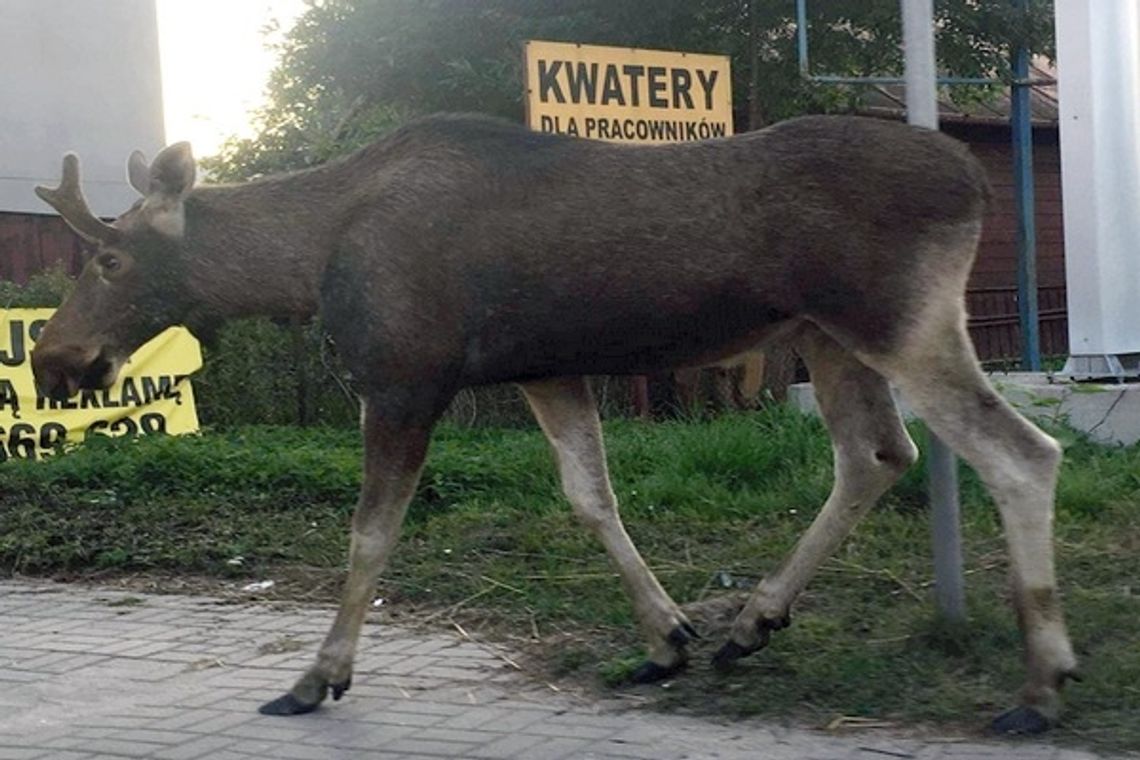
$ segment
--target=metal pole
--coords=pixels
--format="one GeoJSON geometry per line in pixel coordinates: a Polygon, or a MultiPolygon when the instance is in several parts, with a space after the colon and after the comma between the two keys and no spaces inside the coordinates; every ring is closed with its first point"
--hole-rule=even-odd
{"type": "Polygon", "coordinates": [[[943,442],[932,433],[928,437],[928,489],[931,505],[931,523],[935,598],[937,611],[946,619],[957,622],[966,620],[963,565],[961,545],[960,510],[957,465],[956,457],[943,442]]]}
{"type": "Polygon", "coordinates": [[[901,0],[904,49],[904,77],[906,85],[906,102],[908,123],[934,130],[938,130],[938,115],[934,39],[933,0],[901,0]]]}
{"type": "MultiPolygon", "coordinates": [[[[1013,53],[1012,112],[1011,116],[1015,185],[1015,195],[1018,223],[1018,299],[1022,349],[1022,368],[1034,372],[1041,371],[1036,260],[1035,199],[1034,195],[1033,144],[1030,103],[1030,88],[1027,84],[1029,69],[1029,51],[1020,44],[1013,53]]],[[[1027,12],[1029,0],[1014,0],[1018,9],[1027,12]]]]}
{"type": "Polygon", "coordinates": [[[810,75],[808,57],[808,37],[806,0],[797,0],[796,6],[797,20],[797,39],[798,59],[801,75],[807,77],[810,75]]]}
{"type": "MultiPolygon", "coordinates": [[[[932,536],[936,597],[939,613],[948,620],[958,621],[965,620],[965,610],[956,459],[947,446],[931,432],[928,450],[928,474],[932,513],[932,536]]],[[[938,129],[937,93],[934,42],[933,0],[900,0],[902,10],[907,113],[908,123],[932,129],[938,129]]]]}

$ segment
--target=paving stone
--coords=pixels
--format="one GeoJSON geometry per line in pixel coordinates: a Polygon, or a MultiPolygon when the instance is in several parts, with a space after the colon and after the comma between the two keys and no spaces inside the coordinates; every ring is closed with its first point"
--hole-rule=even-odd
{"type": "Polygon", "coordinates": [[[0,760],[31,760],[46,757],[49,752],[47,748],[23,747],[6,747],[0,746],[0,760]]]}
{"type": "Polygon", "coordinates": [[[433,740],[478,746],[486,745],[502,736],[495,732],[490,732],[466,729],[456,729],[430,726],[417,729],[413,735],[418,739],[433,740]]]}
{"type": "Polygon", "coordinates": [[[271,740],[281,743],[289,743],[298,741],[312,733],[301,727],[290,727],[286,725],[282,725],[283,721],[270,718],[263,718],[232,726],[222,732],[228,736],[249,739],[256,739],[271,740]]]}
{"type": "Polygon", "coordinates": [[[198,735],[188,732],[167,731],[141,728],[130,728],[130,729],[110,734],[108,738],[131,742],[143,742],[155,744],[174,745],[188,743],[197,739],[198,735]]]}
{"type": "Polygon", "coordinates": [[[109,715],[101,713],[81,715],[70,718],[69,722],[71,726],[97,729],[108,734],[113,733],[115,728],[129,729],[138,726],[139,718],[131,716],[119,715],[109,715]]]}
{"type": "Polygon", "coordinates": [[[216,752],[235,743],[235,738],[224,736],[205,736],[195,735],[194,738],[176,745],[167,746],[155,751],[154,756],[155,760],[197,760],[201,758],[213,758],[216,752]]]}
{"type": "Polygon", "coordinates": [[[228,698],[245,693],[245,689],[209,688],[186,693],[178,702],[178,706],[188,710],[210,707],[228,698]]]}
{"type": "Polygon", "coordinates": [[[617,699],[594,703],[553,691],[506,667],[492,648],[451,636],[368,623],[361,644],[354,689],[344,701],[328,701],[312,714],[289,717],[260,716],[256,710],[265,700],[278,696],[311,661],[334,612],[330,609],[299,610],[261,603],[222,606],[207,598],[105,592],[81,587],[0,580],[0,744],[0,760],[104,760],[143,757],[155,760],[413,760],[420,758],[547,760],[714,758],[721,760],[910,760],[1107,760],[1105,755],[1042,743],[921,740],[881,733],[837,737],[756,721],[725,724],[688,717],[627,710],[617,699]],[[304,646],[296,652],[268,652],[262,647],[286,637],[304,646]],[[113,602],[132,596],[143,601],[139,606],[119,607],[113,602]]]}
{"type": "Polygon", "coordinates": [[[278,744],[272,748],[273,755],[263,752],[254,754],[251,750],[256,746],[262,746],[251,742],[239,742],[233,746],[235,751],[241,752],[250,757],[270,757],[281,760],[333,760],[349,756],[357,753],[350,751],[331,750],[327,747],[304,744],[278,744]]]}
{"type": "Polygon", "coordinates": [[[328,752],[341,749],[354,749],[367,750],[388,746],[391,742],[416,734],[415,726],[401,726],[381,724],[362,724],[344,723],[306,736],[302,743],[324,748],[328,752]]]}
{"type": "Polygon", "coordinates": [[[208,756],[209,760],[250,760],[251,756],[246,754],[241,754],[231,751],[228,748],[223,750],[214,752],[208,756]]]}
{"type": "Polygon", "coordinates": [[[0,668],[0,681],[4,682],[19,683],[26,683],[40,680],[43,678],[43,674],[33,671],[29,671],[6,668],[0,668]]]}
{"type": "Polygon", "coordinates": [[[528,751],[535,746],[546,742],[546,737],[523,734],[508,734],[477,748],[471,752],[472,756],[483,758],[496,758],[529,756],[528,751]]]}
{"type": "Polygon", "coordinates": [[[441,727],[461,729],[477,729],[485,726],[490,730],[498,730],[498,721],[506,718],[510,711],[501,708],[485,706],[474,706],[469,709],[449,718],[441,723],[441,727]]]}
{"type": "Polygon", "coordinates": [[[186,730],[199,734],[210,734],[225,733],[229,729],[247,724],[257,717],[253,714],[234,713],[228,711],[196,724],[188,726],[186,730]]]}
{"type": "Polygon", "coordinates": [[[83,653],[78,653],[57,661],[50,667],[38,669],[42,672],[53,674],[67,673],[77,671],[84,668],[94,668],[104,663],[108,660],[105,656],[83,653]]]}
{"type": "Polygon", "coordinates": [[[101,738],[90,740],[84,748],[96,754],[109,754],[130,757],[147,758],[154,757],[157,750],[162,749],[163,745],[145,742],[139,742],[117,739],[101,738]]]}
{"type": "Polygon", "coordinates": [[[653,745],[634,743],[615,742],[611,740],[603,740],[586,746],[584,753],[588,755],[593,753],[600,757],[611,758],[623,758],[633,760],[679,760],[685,756],[686,752],[676,746],[663,742],[653,745]]]}
{"type": "Polygon", "coordinates": [[[566,760],[570,758],[578,758],[584,755],[586,747],[590,744],[589,740],[560,737],[549,737],[543,736],[540,741],[529,747],[522,753],[516,756],[530,760],[566,760]]]}
{"type": "Polygon", "coordinates": [[[395,753],[401,756],[412,755],[453,758],[469,753],[475,747],[470,744],[424,739],[417,736],[406,736],[377,746],[377,749],[381,749],[387,753],[395,753]]]}
{"type": "MultiPolygon", "coordinates": [[[[381,710],[362,717],[369,722],[401,726],[427,727],[439,724],[447,717],[430,711],[385,711],[381,710]]],[[[332,709],[336,709],[335,705],[332,709]]]]}
{"type": "Polygon", "coordinates": [[[89,760],[93,757],[90,753],[83,751],[61,750],[53,750],[43,756],[44,760],[89,760]]]}
{"type": "Polygon", "coordinates": [[[62,652],[91,653],[100,647],[116,641],[109,637],[93,637],[67,636],[55,638],[41,643],[41,648],[62,652]]]}
{"type": "Polygon", "coordinates": [[[1057,752],[1056,760],[1096,760],[1096,755],[1090,752],[1076,750],[1062,749],[1057,752]]]}
{"type": "Polygon", "coordinates": [[[390,700],[383,709],[388,712],[431,714],[450,717],[461,714],[468,708],[464,706],[421,699],[403,698],[390,700]]]}

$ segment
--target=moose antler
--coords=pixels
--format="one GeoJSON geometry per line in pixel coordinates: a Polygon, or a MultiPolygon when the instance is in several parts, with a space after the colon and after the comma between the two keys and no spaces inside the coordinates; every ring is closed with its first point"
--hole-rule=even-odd
{"type": "Polygon", "coordinates": [[[42,186],[35,187],[36,194],[58,212],[73,230],[89,242],[109,244],[121,239],[121,231],[97,218],[90,210],[80,188],[79,181],[79,159],[74,153],[68,153],[63,157],[62,178],[59,187],[54,189],[42,186]]]}

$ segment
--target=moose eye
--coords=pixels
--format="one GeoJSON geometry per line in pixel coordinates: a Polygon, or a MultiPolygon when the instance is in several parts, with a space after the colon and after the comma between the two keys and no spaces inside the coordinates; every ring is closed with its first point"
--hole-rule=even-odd
{"type": "Polygon", "coordinates": [[[116,256],[112,254],[102,254],[97,260],[100,267],[107,272],[114,272],[120,269],[121,265],[120,259],[116,256]]]}

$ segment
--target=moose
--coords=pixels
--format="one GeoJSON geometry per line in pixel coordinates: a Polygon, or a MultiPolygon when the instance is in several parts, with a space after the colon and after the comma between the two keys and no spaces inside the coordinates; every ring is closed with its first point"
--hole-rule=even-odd
{"type": "Polygon", "coordinates": [[[1015,608],[1025,648],[1027,679],[1017,705],[993,720],[1004,733],[1044,732],[1058,720],[1061,687],[1077,670],[1057,591],[1052,543],[1053,498],[1062,449],[1005,403],[982,374],[966,328],[964,294],[990,193],[984,171],[961,144],[936,132],[871,118],[806,116],[741,136],[662,146],[621,145],[539,133],[489,117],[443,114],[413,122],[346,157],[307,169],[236,184],[195,187],[195,163],[188,143],[168,145],[150,163],[137,151],[128,160],[128,179],[143,197],[111,224],[93,216],[81,194],[77,156],[65,155],[60,186],[36,190],[93,249],[74,290],[43,330],[31,359],[40,390],[56,398],[110,385],[133,350],[170,324],[207,332],[221,319],[251,315],[319,315],[360,389],[364,448],[362,488],[352,521],[348,571],[339,610],[313,665],[288,692],[260,708],[267,715],[303,714],[350,689],[354,655],[366,610],[418,483],[432,428],[459,389],[506,382],[519,385],[553,450],[565,494],[580,522],[600,540],[616,568],[647,643],[647,660],[631,676],[638,682],[656,682],[683,669],[697,632],[652,573],[624,529],[608,474],[598,412],[585,378],[597,374],[626,375],[708,365],[779,339],[791,341],[808,369],[834,449],[834,487],[817,517],[782,564],[753,590],[712,661],[722,669],[766,646],[772,632],[788,627],[791,605],[825,559],[918,455],[891,397],[894,384],[937,435],[978,471],[997,505],[1006,533],[1015,608]]]}

